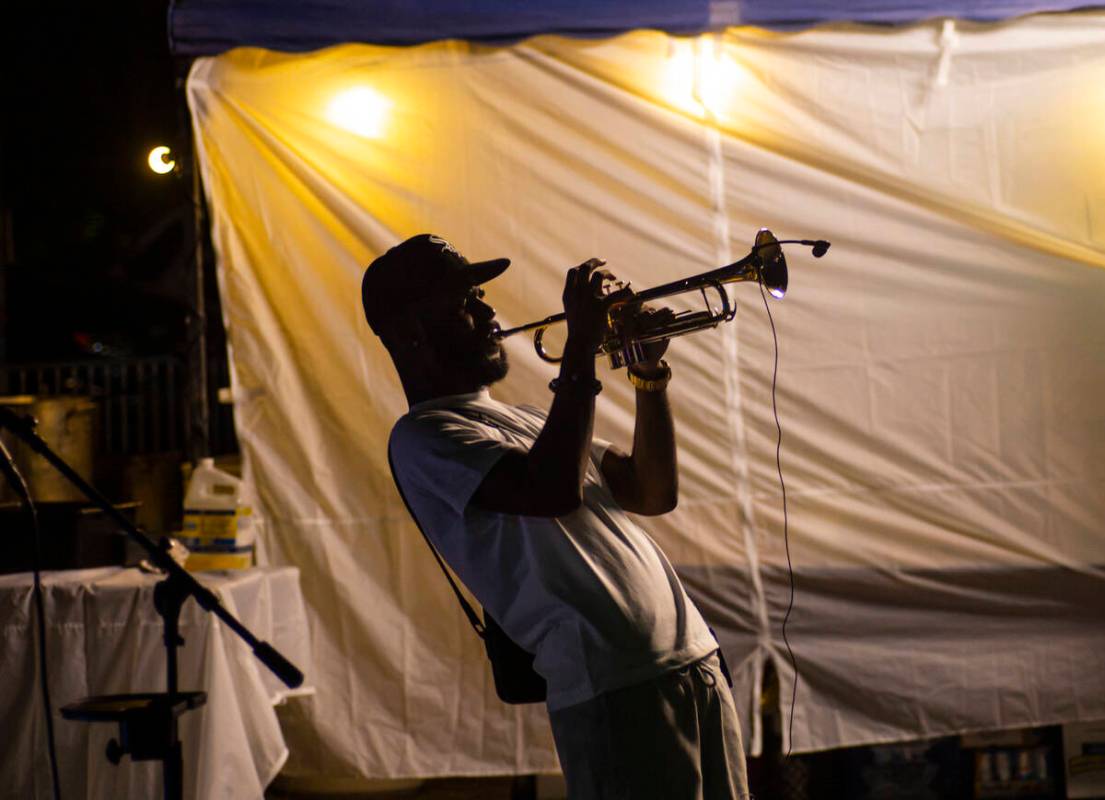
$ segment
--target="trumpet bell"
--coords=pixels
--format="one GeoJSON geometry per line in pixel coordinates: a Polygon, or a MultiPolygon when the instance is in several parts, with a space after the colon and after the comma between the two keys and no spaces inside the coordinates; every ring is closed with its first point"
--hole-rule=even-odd
{"type": "Polygon", "coordinates": [[[788,273],[784,255],[776,237],[767,228],[761,228],[756,235],[754,249],[761,259],[761,265],[759,271],[761,281],[770,294],[777,299],[782,299],[786,294],[788,283],[788,273]]]}

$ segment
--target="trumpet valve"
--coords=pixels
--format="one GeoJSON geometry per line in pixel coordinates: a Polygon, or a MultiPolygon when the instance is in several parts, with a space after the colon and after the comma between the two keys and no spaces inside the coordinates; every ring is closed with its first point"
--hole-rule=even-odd
{"type": "Polygon", "coordinates": [[[605,281],[602,286],[602,291],[604,296],[626,289],[631,289],[631,281],[622,281],[614,278],[613,280],[605,281]]]}

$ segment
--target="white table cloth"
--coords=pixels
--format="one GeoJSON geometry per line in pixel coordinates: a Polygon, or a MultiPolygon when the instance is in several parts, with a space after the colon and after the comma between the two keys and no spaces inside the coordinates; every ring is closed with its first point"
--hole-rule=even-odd
{"type": "MultiPolygon", "coordinates": [[[[118,724],[74,722],[61,718],[58,708],[92,695],[164,691],[166,677],[161,621],[151,602],[158,577],[134,569],[108,568],[44,573],[49,676],[62,791],[65,798],[152,798],[161,796],[161,762],[132,762],[128,756],[116,767],[104,757],[108,740],[118,737],[118,724]]],[[[180,624],[185,644],[179,651],[179,689],[207,691],[207,704],[180,717],[186,798],[259,798],[289,754],[273,707],[292,693],[313,693],[309,687],[290,691],[259,662],[232,631],[189,599],[182,610],[180,624]]],[[[31,574],[0,575],[0,718],[5,722],[0,737],[0,797],[51,798],[49,758],[34,635],[35,624],[31,574]]],[[[264,641],[269,642],[306,673],[305,687],[310,685],[308,630],[297,568],[283,567],[197,574],[200,582],[215,592],[225,607],[264,641]]]]}

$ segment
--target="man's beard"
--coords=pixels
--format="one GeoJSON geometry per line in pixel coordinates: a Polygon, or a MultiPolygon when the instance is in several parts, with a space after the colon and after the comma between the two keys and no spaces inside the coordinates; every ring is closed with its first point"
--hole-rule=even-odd
{"type": "Polygon", "coordinates": [[[455,337],[443,339],[445,346],[441,356],[456,372],[472,377],[481,386],[489,386],[503,379],[510,370],[506,352],[500,342],[495,342],[495,352],[491,352],[486,335],[478,337],[459,339],[455,337]]]}
{"type": "Polygon", "coordinates": [[[473,374],[479,377],[480,385],[489,386],[505,378],[509,370],[509,365],[506,352],[500,343],[496,357],[479,353],[473,353],[470,368],[473,374]]]}

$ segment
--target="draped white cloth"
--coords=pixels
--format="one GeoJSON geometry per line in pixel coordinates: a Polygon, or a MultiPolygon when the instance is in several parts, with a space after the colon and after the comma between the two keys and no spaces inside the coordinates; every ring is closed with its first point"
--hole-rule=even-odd
{"type": "MultiPolygon", "coordinates": [[[[764,660],[775,661],[787,707],[793,674],[779,628],[789,600],[785,532],[799,583],[788,635],[802,671],[792,739],[795,751],[964,731],[1104,717],[1105,457],[1105,14],[1038,16],[994,26],[923,24],[901,29],[830,27],[786,36],[742,27],[694,39],[639,32],[600,41],[545,37],[496,48],[449,42],[403,49],[351,45],[295,56],[245,48],[195,63],[188,85],[232,351],[236,418],[250,482],[269,521],[266,540],[273,561],[300,567],[311,620],[319,696],[292,732],[292,773],[392,777],[555,770],[556,760],[542,707],[507,708],[495,700],[483,652],[390,483],[385,436],[406,406],[387,354],[364,324],[358,291],[363,266],[395,242],[423,230],[442,234],[472,259],[511,256],[512,268],[486,288],[505,328],[556,312],[565,269],[595,255],[639,289],[700,272],[743,257],[760,225],[785,238],[826,238],[834,245],[824,260],[788,246],[791,292],[771,307],[779,343],[777,391],[787,515],[776,467],[773,327],[755,283],[729,287],[741,310],[733,323],[673,342],[671,395],[679,430],[682,497],[676,512],[643,523],[675,563],[724,644],[753,748],[760,745],[757,703],[764,660]]],[[[511,339],[512,374],[493,393],[508,401],[548,404],[549,369],[525,341],[511,339]]],[[[622,375],[602,370],[596,434],[630,446],[633,391],[622,375]]]]}
{"type": "MultiPolygon", "coordinates": [[[[224,607],[263,641],[267,641],[306,673],[306,686],[291,691],[264,667],[234,632],[190,600],[181,609],[180,632],[185,644],[178,652],[179,690],[207,692],[207,703],[179,717],[184,767],[183,797],[192,800],[261,799],[289,753],[273,706],[293,694],[309,694],[312,677],[306,615],[295,568],[282,567],[196,575],[202,584],[215,593],[224,607]]],[[[106,798],[144,800],[162,796],[162,765],[155,761],[135,762],[128,756],[115,766],[105,756],[108,741],[120,737],[118,723],[63,720],[58,709],[93,696],[165,691],[166,671],[162,624],[152,600],[159,577],[132,569],[106,567],[43,573],[47,657],[61,793],[66,798],[106,798]]],[[[47,735],[38,670],[37,636],[31,575],[23,573],[0,576],[0,675],[0,715],[7,728],[0,751],[0,797],[53,798],[47,735]]]]}

